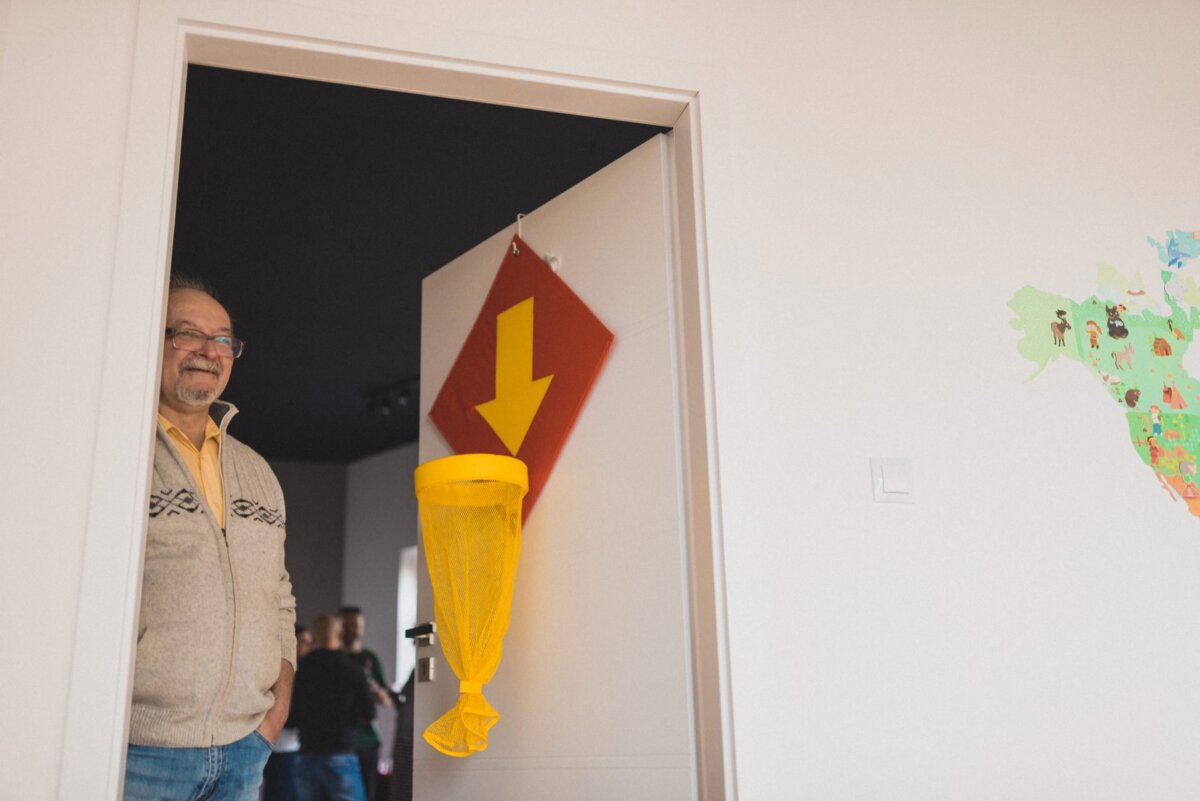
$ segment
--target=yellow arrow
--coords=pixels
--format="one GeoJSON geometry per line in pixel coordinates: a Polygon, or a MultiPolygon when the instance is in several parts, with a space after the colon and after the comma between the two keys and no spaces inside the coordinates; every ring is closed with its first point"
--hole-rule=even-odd
{"type": "Polygon", "coordinates": [[[534,380],[533,375],[534,298],[530,297],[497,315],[496,398],[475,407],[514,456],[519,451],[554,376],[550,375],[534,380]]]}

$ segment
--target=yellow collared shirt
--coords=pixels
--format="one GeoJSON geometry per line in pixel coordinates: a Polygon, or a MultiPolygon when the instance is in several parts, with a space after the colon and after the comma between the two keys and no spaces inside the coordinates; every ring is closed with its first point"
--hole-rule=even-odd
{"type": "Polygon", "coordinates": [[[211,418],[207,420],[204,442],[199,450],[179,428],[159,414],[158,421],[170,438],[197,484],[216,519],[224,528],[225,522],[225,514],[220,466],[220,429],[211,418]]]}

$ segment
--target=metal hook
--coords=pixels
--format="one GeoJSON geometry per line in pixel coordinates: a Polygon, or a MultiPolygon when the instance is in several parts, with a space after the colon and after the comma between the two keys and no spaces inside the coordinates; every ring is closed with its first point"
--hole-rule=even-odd
{"type": "MultiPolygon", "coordinates": [[[[517,238],[522,238],[522,218],[527,215],[523,213],[518,213],[516,217],[516,234],[517,238]]],[[[512,244],[512,251],[514,256],[520,255],[520,250],[515,241],[512,244]]]]}

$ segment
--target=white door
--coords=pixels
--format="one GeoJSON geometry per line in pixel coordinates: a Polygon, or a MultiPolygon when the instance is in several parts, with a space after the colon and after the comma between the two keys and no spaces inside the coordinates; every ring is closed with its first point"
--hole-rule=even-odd
{"type": "MultiPolygon", "coordinates": [[[[416,685],[414,795],[418,801],[667,800],[695,798],[679,402],[674,313],[673,217],[668,178],[668,138],[658,136],[524,218],[521,237],[544,258],[558,257],[560,276],[616,336],[610,353],[525,527],[512,614],[500,669],[484,693],[500,714],[485,751],[462,760],[441,755],[423,741],[424,728],[455,704],[458,684],[436,645],[416,653],[437,658],[436,680],[416,685]]],[[[493,236],[426,279],[423,284],[420,461],[451,453],[427,415],[480,309],[514,231],[510,228],[493,236]]],[[[432,620],[432,597],[422,551],[418,621],[432,620]]]]}

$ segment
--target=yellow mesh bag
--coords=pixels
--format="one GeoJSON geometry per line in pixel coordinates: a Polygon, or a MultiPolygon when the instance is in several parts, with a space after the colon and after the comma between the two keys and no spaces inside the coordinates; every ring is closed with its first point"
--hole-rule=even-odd
{"type": "Polygon", "coordinates": [[[487,733],[500,717],[481,692],[484,685],[492,679],[501,661],[503,638],[509,625],[513,590],[520,548],[522,500],[529,486],[525,463],[510,457],[486,454],[467,454],[435,460],[417,467],[415,475],[426,561],[434,596],[435,617],[445,659],[461,682],[457,705],[425,729],[424,738],[435,749],[450,756],[465,757],[487,748],[487,733]]]}

